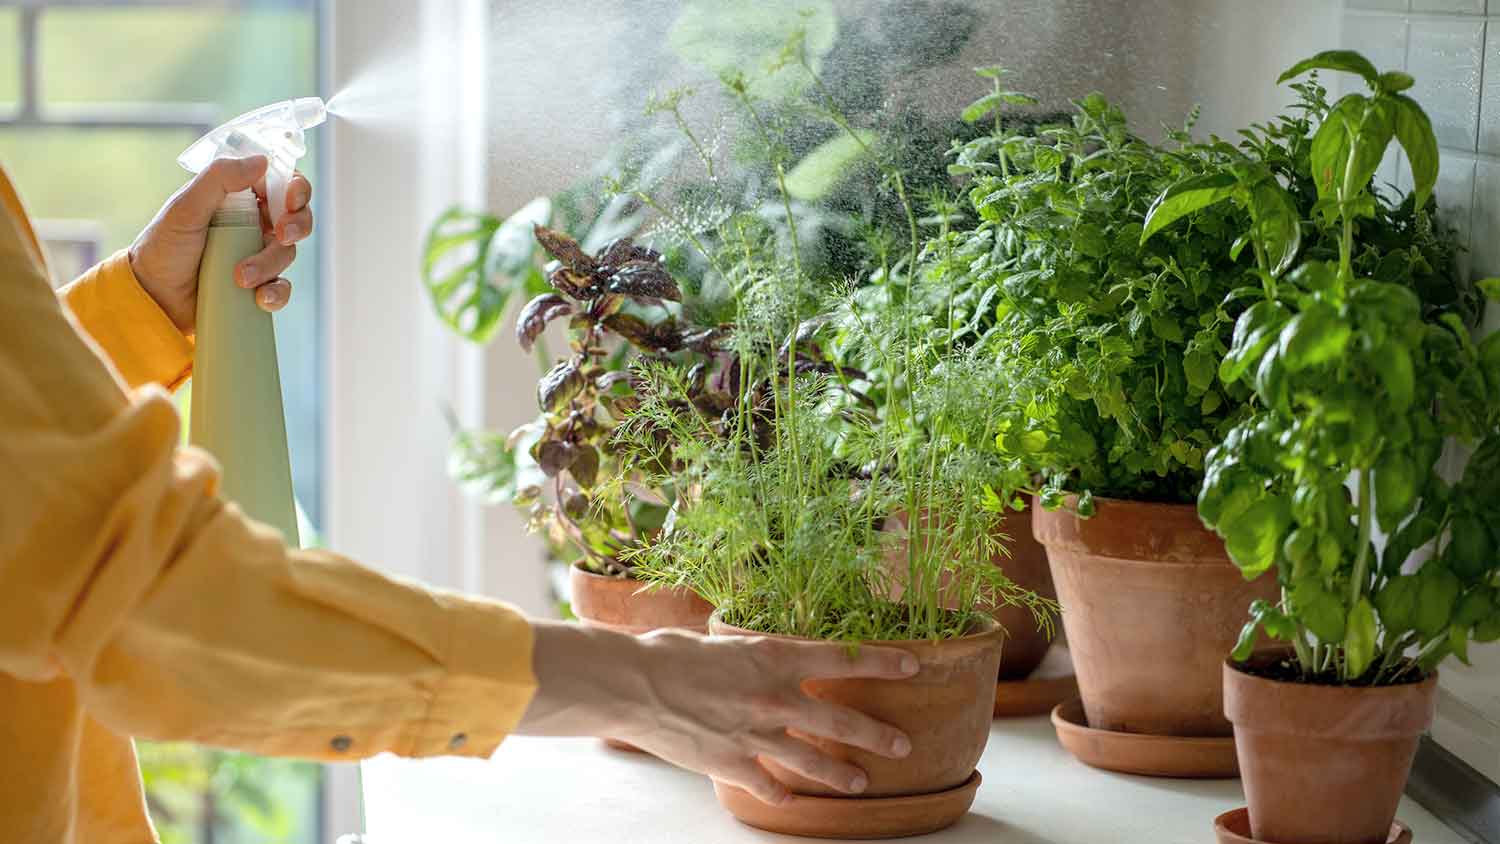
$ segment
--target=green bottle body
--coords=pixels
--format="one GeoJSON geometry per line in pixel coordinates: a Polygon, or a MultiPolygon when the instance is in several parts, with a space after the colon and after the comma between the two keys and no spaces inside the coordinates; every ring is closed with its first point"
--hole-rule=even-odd
{"type": "Polygon", "coordinates": [[[258,212],[227,208],[219,212],[209,230],[199,273],[195,359],[192,383],[189,442],[210,452],[220,464],[222,474],[220,494],[226,500],[235,502],[249,517],[280,530],[288,546],[300,546],[272,316],[258,308],[252,293],[234,284],[234,266],[264,248],[258,212]]]}

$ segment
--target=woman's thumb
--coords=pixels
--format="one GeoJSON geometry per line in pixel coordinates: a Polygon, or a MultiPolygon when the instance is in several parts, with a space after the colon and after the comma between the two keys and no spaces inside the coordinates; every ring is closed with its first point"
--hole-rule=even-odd
{"type": "Polygon", "coordinates": [[[173,209],[187,217],[182,221],[189,225],[206,225],[229,194],[253,188],[265,175],[267,168],[267,158],[258,155],[244,158],[222,158],[214,160],[185,187],[171,204],[173,209]]]}

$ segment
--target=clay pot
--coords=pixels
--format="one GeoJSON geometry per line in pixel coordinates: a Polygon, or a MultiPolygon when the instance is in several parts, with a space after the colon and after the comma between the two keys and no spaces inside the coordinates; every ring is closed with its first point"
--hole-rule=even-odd
{"type": "MultiPolygon", "coordinates": [[[[1383,844],[1388,840],[1397,808],[1422,734],[1430,726],[1435,712],[1437,675],[1435,671],[1419,683],[1373,687],[1330,686],[1281,681],[1247,674],[1229,661],[1222,665],[1225,713],[1233,724],[1238,757],[1248,803],[1251,838],[1281,844],[1383,844]]],[[[1283,657],[1277,652],[1251,657],[1254,665],[1283,657]]]]}
{"type": "Polygon", "coordinates": [[[662,628],[678,628],[706,634],[708,619],[713,610],[712,605],[690,590],[679,587],[650,587],[634,579],[602,576],[588,571],[575,564],[570,570],[571,605],[573,613],[586,625],[632,634],[639,634],[662,628]]]}
{"type": "MultiPolygon", "coordinates": [[[[995,554],[991,560],[1018,586],[1053,600],[1057,598],[1044,547],[1034,538],[1032,526],[1032,507],[1029,503],[1023,511],[1008,511],[994,530],[1008,537],[1005,543],[1009,554],[995,554]]],[[[1044,630],[1040,629],[1032,612],[1027,607],[1001,606],[987,608],[1004,629],[1005,642],[997,679],[1004,681],[1022,680],[1032,674],[1044,659],[1052,643],[1044,630]]],[[[906,550],[904,543],[898,543],[887,556],[887,564],[893,576],[899,579],[905,570],[906,550]]],[[[906,513],[900,512],[887,519],[886,530],[905,532],[907,525],[906,513]]],[[[892,591],[891,600],[899,601],[903,591],[899,582],[892,591]]],[[[955,602],[949,601],[948,606],[952,608],[955,602]]]]}
{"type": "MultiPolygon", "coordinates": [[[[929,794],[951,790],[970,780],[987,742],[1003,637],[999,624],[986,620],[983,630],[961,638],[936,641],[873,641],[862,645],[896,648],[917,656],[920,666],[918,674],[903,680],[807,680],[803,687],[810,696],[856,709],[904,731],[911,740],[912,751],[905,759],[891,759],[830,740],[799,736],[827,754],[860,767],[868,776],[868,788],[858,799],[929,794]]],[[[763,759],[764,766],[796,794],[848,798],[843,794],[763,759]]],[[[713,634],[761,636],[765,635],[723,623],[716,614],[709,623],[713,634]]]]}
{"type": "MultiPolygon", "coordinates": [[[[1014,583],[1049,599],[1055,600],[1057,595],[1044,546],[1036,539],[1033,529],[1033,505],[1029,503],[1023,511],[1008,511],[999,529],[1009,537],[1008,546],[1009,556],[998,557],[995,562],[1014,583]]],[[[1052,643],[1044,630],[1040,629],[1031,611],[1024,607],[1005,606],[991,609],[991,613],[1007,632],[998,678],[1003,681],[1019,680],[1030,676],[1042,662],[1052,643]]]]}
{"type": "Polygon", "coordinates": [[[1235,644],[1253,599],[1275,600],[1279,590],[1273,572],[1247,583],[1229,558],[1221,539],[1203,526],[1193,505],[1160,504],[1096,498],[1096,515],[1084,520],[1075,515],[1073,498],[1059,511],[1034,510],[1034,535],[1044,545],[1063,610],[1063,622],[1089,726],[1102,730],[1197,737],[1229,736],[1233,732],[1223,713],[1221,662],[1235,644]]]}

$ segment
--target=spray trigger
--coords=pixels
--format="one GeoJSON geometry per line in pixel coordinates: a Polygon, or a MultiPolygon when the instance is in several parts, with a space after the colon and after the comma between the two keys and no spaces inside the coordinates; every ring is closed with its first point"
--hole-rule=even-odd
{"type": "Polygon", "coordinates": [[[259,155],[266,157],[268,164],[266,177],[268,209],[273,226],[286,211],[286,191],[299,159],[307,153],[304,131],[322,124],[327,118],[326,104],[319,97],[304,97],[268,105],[239,116],[216,128],[198,140],[179,156],[178,163],[190,172],[199,173],[217,158],[243,158],[259,155]]]}

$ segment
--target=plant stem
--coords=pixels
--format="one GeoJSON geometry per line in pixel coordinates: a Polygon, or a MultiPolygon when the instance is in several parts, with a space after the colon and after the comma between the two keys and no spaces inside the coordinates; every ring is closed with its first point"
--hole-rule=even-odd
{"type": "Polygon", "coordinates": [[[1367,574],[1369,552],[1372,529],[1372,504],[1373,492],[1371,472],[1368,468],[1358,470],[1359,499],[1358,522],[1358,539],[1359,545],[1353,574],[1351,578],[1348,606],[1352,609],[1363,593],[1367,574]]]}

